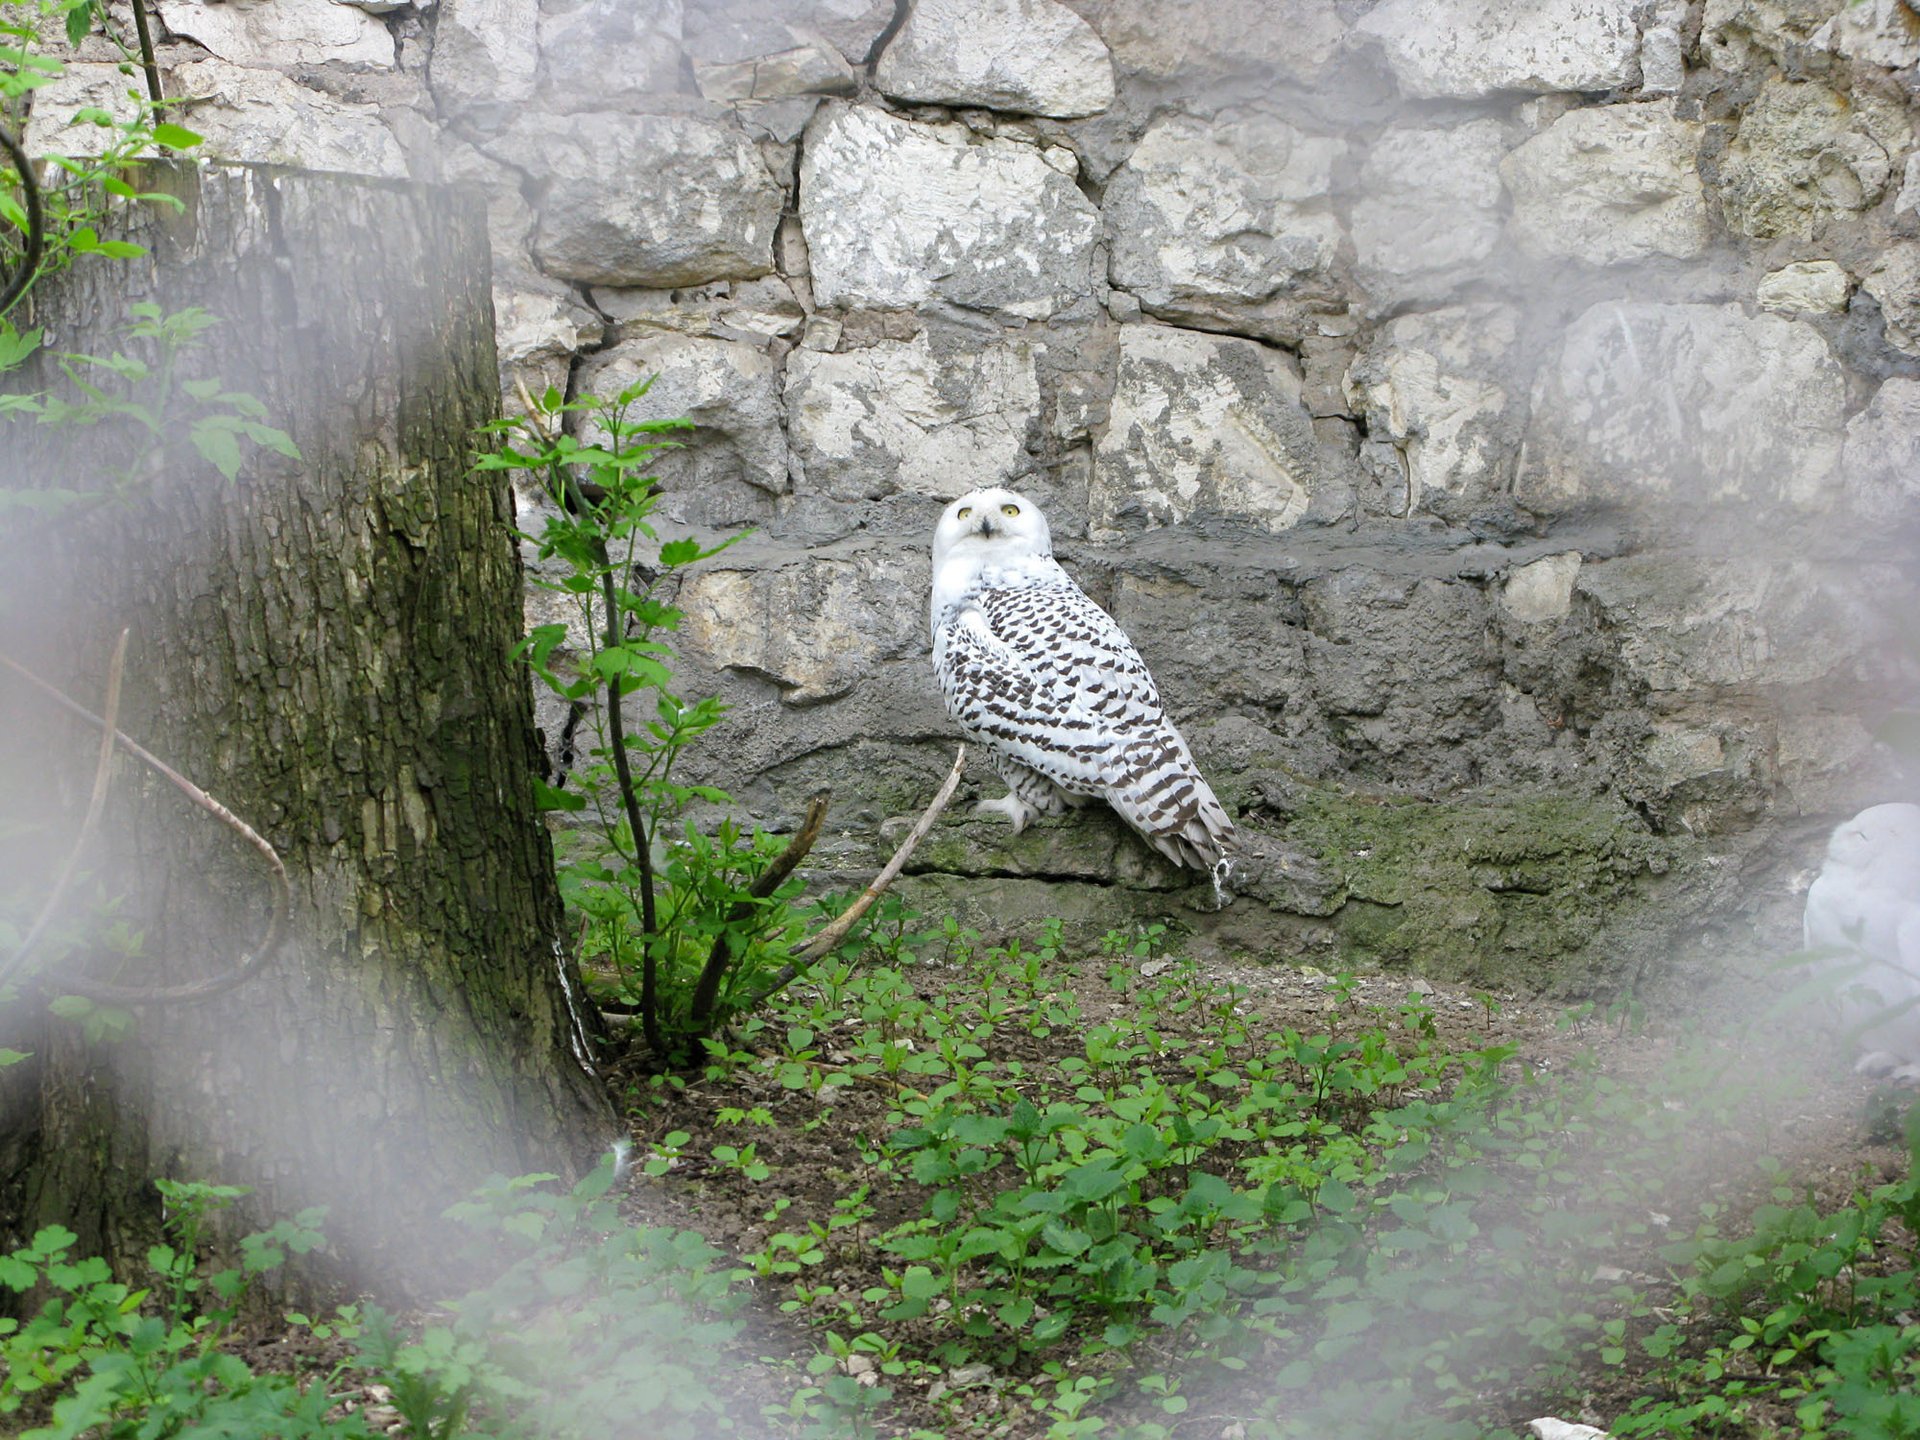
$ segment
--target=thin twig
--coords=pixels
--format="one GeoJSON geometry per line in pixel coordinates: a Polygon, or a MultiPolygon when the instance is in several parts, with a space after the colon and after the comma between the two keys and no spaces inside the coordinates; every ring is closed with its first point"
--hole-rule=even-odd
{"type": "MultiPolygon", "coordinates": [[[[641,1011],[643,1033],[651,1050],[659,1057],[666,1054],[658,1002],[658,960],[655,882],[649,833],[641,815],[626,747],[621,712],[620,675],[609,676],[606,686],[606,702],[609,736],[619,792],[627,817],[640,875],[642,914],[642,978],[641,1011]]],[[[609,649],[618,648],[622,640],[612,568],[606,568],[602,576],[606,615],[606,643],[609,649]]],[[[606,565],[604,546],[599,559],[606,565]]]]}
{"type": "Polygon", "coordinates": [[[82,854],[102,814],[110,786],[114,746],[125,658],[131,630],[123,627],[109,662],[104,704],[100,747],[89,805],[70,850],[42,906],[12,956],[0,964],[0,985],[9,980],[21,967],[50,924],[64,898],[75,874],[82,854]]]}
{"type": "Polygon", "coordinates": [[[711,1024],[718,1001],[720,988],[733,955],[728,928],[743,923],[753,915],[758,903],[772,895],[807,855],[821,831],[829,809],[830,792],[822,790],[811,797],[802,825],[777,858],[751,883],[747,897],[736,901],[728,912],[697,983],[689,1011],[689,1020],[696,1033],[705,1033],[711,1024]]]}
{"type": "Polygon", "coordinates": [[[100,716],[96,715],[20,663],[0,653],[0,664],[16,673],[68,711],[96,727],[110,732],[114,743],[162,775],[196,805],[218,819],[261,855],[273,879],[274,899],[261,938],[232,970],[209,979],[160,988],[130,987],[72,977],[60,981],[64,990],[103,1003],[130,1005],[188,1003],[219,995],[252,977],[280,948],[291,909],[291,890],[284,863],[273,846],[223,804],[100,716]]]}
{"type": "Polygon", "coordinates": [[[872,905],[884,894],[950,801],[958,785],[966,760],[966,745],[960,745],[947,779],[885,866],[850,907],[820,933],[794,950],[794,961],[783,968],[769,985],[754,995],[742,1009],[756,1008],[805,972],[816,961],[835,948],[872,905]]]}

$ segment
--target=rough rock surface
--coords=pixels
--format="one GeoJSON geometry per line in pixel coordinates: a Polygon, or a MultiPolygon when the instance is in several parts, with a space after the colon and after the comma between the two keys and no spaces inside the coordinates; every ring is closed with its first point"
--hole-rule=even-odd
{"type": "Polygon", "coordinates": [[[1356,25],[1358,34],[1378,40],[1403,91],[1414,98],[1473,98],[1509,91],[1533,92],[1609,90],[1637,78],[1638,31],[1632,0],[1527,0],[1493,7],[1473,0],[1384,0],[1356,25]]]}
{"type": "Polygon", "coordinates": [[[1920,508],[1920,380],[1893,376],[1882,383],[1869,404],[1848,422],[1843,460],[1843,473],[1848,500],[1864,516],[1877,522],[1910,522],[1920,508]]]}
{"type": "Polygon", "coordinates": [[[1306,518],[1320,465],[1309,417],[1300,400],[1300,384],[1281,356],[1247,341],[1202,336],[1168,327],[1136,326],[1122,332],[1116,386],[1109,422],[1097,444],[1090,502],[1090,531],[1095,538],[1115,538],[1131,529],[1177,524],[1195,516],[1232,518],[1271,533],[1289,529],[1306,518]]]}
{"type": "Polygon", "coordinates": [[[537,82],[539,59],[539,13],[537,0],[440,0],[428,73],[435,96],[446,111],[490,127],[502,125],[513,119],[519,104],[531,96],[537,82]]]}
{"type": "Polygon", "coordinates": [[[1111,275],[1114,286],[1128,290],[1154,315],[1276,336],[1300,334],[1303,298],[1329,297],[1328,275],[1342,240],[1341,228],[1330,204],[1333,167],[1344,151],[1340,141],[1308,135],[1275,117],[1254,115],[1222,122],[1169,117],[1151,126],[1107,186],[1103,214],[1112,243],[1111,275]]]}
{"type": "Polygon", "coordinates": [[[608,285],[674,287],[767,273],[773,266],[772,248],[783,196],[751,142],[739,131],[705,119],[676,115],[595,114],[529,117],[488,145],[490,151],[534,176],[552,176],[539,205],[533,252],[545,270],[556,277],[608,285]]]}
{"type": "Polygon", "coordinates": [[[658,377],[632,413],[635,419],[691,418],[697,429],[675,439],[681,448],[661,452],[651,471],[661,478],[667,516],[686,523],[719,526],[758,522],[767,514],[766,499],[788,489],[787,444],[782,426],[778,371],[761,350],[741,343],[661,332],[628,339],[591,357],[582,368],[579,385],[585,393],[611,396],[649,375],[658,377]]]}
{"type": "Polygon", "coordinates": [[[874,79],[880,91],[899,100],[975,106],[1062,118],[1093,115],[1111,106],[1115,94],[1111,62],[1104,44],[1089,24],[1057,0],[919,0],[876,64],[874,79]]]}
{"type": "Polygon", "coordinates": [[[902,492],[947,500],[984,485],[1018,486],[1037,465],[1027,443],[1039,420],[1041,401],[1031,345],[1017,342],[988,349],[935,347],[925,332],[906,342],[885,341],[837,355],[799,351],[787,362],[786,407],[792,434],[792,468],[796,492],[842,500],[871,499],[902,492]]]}
{"type": "Polygon", "coordinates": [[[566,9],[557,4],[543,7],[536,23],[543,108],[558,112],[644,108],[655,98],[678,88],[684,14],[683,0],[652,0],[640,5],[627,0],[585,0],[566,9]]]}
{"type": "Polygon", "coordinates": [[[1709,232],[1704,192],[1696,168],[1703,126],[1677,119],[1671,103],[1650,102],[1572,110],[1509,155],[1500,172],[1513,197],[1515,231],[1522,247],[1535,254],[1567,257],[1602,265],[1660,255],[1690,259],[1706,250],[1709,232]]]}
{"type": "Polygon", "coordinates": [[[1879,203],[1897,160],[1910,147],[1912,126],[1896,107],[1870,93],[1848,97],[1817,83],[1776,77],[1767,83],[1741,119],[1722,166],[1722,201],[1728,224],[1757,239],[1808,238],[1820,222],[1857,213],[1879,203]]]}
{"type": "Polygon", "coordinates": [[[1756,288],[1756,301],[1763,308],[1780,313],[1838,313],[1845,309],[1851,285],[1850,278],[1841,266],[1831,260],[1813,260],[1790,264],[1763,277],[1756,288]]]}
{"type": "Polygon", "coordinates": [[[395,47],[388,29],[366,11],[327,0],[165,0],[154,8],[169,30],[199,42],[214,56],[240,66],[284,69],[323,62],[390,67],[395,63],[395,47]]]}
{"type": "Polygon", "coordinates": [[[1037,145],[997,139],[976,139],[959,127],[910,123],[870,107],[831,105],[809,129],[799,172],[799,211],[809,247],[814,297],[821,306],[911,307],[937,298],[970,309],[1043,320],[1090,295],[1098,214],[1073,183],[1070,151],[1058,168],[1037,145]]]}
{"type": "Polygon", "coordinates": [[[1920,355],[1920,242],[1908,240],[1890,245],[1873,259],[1861,279],[1861,288],[1879,304],[1884,321],[1885,336],[1889,344],[1909,355],[1920,355]]]}
{"type": "Polygon", "coordinates": [[[1845,419],[1845,378],[1819,333],[1772,315],[1749,317],[1741,307],[1615,302],[1593,306],[1570,326],[1558,357],[1537,378],[1516,492],[1526,504],[1548,512],[1606,503],[1704,506],[1715,502],[1819,510],[1831,505],[1845,419]]]}
{"type": "Polygon", "coordinates": [[[1487,118],[1448,128],[1395,128],[1385,131],[1370,147],[1360,174],[1359,195],[1352,208],[1353,237],[1362,284],[1373,294],[1387,300],[1437,298],[1454,283],[1473,276],[1498,247],[1503,226],[1500,164],[1510,145],[1503,122],[1487,118]]]}
{"type": "Polygon", "coordinates": [[[1349,372],[1345,384],[1356,413],[1366,418],[1370,434],[1397,447],[1405,477],[1405,499],[1391,511],[1402,516],[1424,511],[1455,520],[1467,518],[1473,508],[1509,489],[1524,421],[1522,386],[1512,374],[1520,316],[1512,307],[1485,304],[1400,316],[1388,324],[1349,372]]]}

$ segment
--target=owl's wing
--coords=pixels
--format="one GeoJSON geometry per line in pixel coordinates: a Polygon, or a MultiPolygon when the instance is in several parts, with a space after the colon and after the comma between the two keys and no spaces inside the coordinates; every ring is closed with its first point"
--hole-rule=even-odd
{"type": "MultiPolygon", "coordinates": [[[[1235,835],[1231,820],[1199,772],[1181,735],[1168,723],[1154,683],[1136,649],[1113,620],[1064,576],[1059,583],[982,592],[952,629],[967,632],[963,661],[999,686],[998,696],[982,694],[973,703],[989,720],[979,728],[1019,760],[1072,792],[1101,795],[1132,826],[1174,862],[1203,869],[1213,866],[1235,835]]],[[[955,691],[948,690],[949,709],[965,724],[973,723],[955,706],[955,691]]],[[[979,693],[984,682],[976,678],[959,688],[979,693]]],[[[956,652],[950,639],[946,671],[956,652]]]]}

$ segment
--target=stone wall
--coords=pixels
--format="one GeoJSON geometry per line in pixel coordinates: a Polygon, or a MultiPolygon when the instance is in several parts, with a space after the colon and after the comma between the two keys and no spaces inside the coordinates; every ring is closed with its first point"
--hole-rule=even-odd
{"type": "MultiPolygon", "coordinates": [[[[653,402],[703,428],[661,467],[676,524],[757,533],[683,582],[685,680],[734,706],[710,770],[763,824],[785,825],[823,782],[838,797],[823,863],[842,880],[873,864],[932,791],[954,745],[926,665],[926,544],[943,500],[988,482],[1020,487],[1048,509],[1062,560],[1131,633],[1251,844],[1226,911],[1100,814],[1047,822],[1019,837],[958,807],[918,857],[917,896],[994,927],[1056,913],[1090,924],[1174,912],[1210,941],[1263,954],[1360,957],[1497,982],[1592,988],[1710,948],[1748,953],[1789,946],[1803,877],[1833,819],[1871,800],[1920,798],[1920,777],[1872,738],[1886,710],[1920,694],[1914,528],[1920,520],[1920,16],[1903,0],[901,0],[167,0],[159,0],[170,86],[216,154],[481,185],[491,198],[502,380],[583,392],[657,372],[653,402]]],[[[43,118],[126,85],[109,67],[81,63],[41,96],[35,148],[71,147],[43,118]]]]}

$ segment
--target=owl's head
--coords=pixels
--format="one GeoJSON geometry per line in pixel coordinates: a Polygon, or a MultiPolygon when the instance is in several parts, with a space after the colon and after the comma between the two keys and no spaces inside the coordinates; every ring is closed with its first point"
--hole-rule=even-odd
{"type": "Polygon", "coordinates": [[[937,568],[950,555],[968,555],[984,560],[1025,556],[1052,556],[1049,525],[1039,508],[1024,496],[1006,488],[993,487],[964,494],[946,507],[935,530],[932,561],[937,568]]]}
{"type": "Polygon", "coordinates": [[[1870,807],[1839,826],[1833,831],[1828,848],[1829,859],[1839,865],[1860,870],[1894,868],[1920,876],[1920,805],[1890,803],[1870,807]]]}

